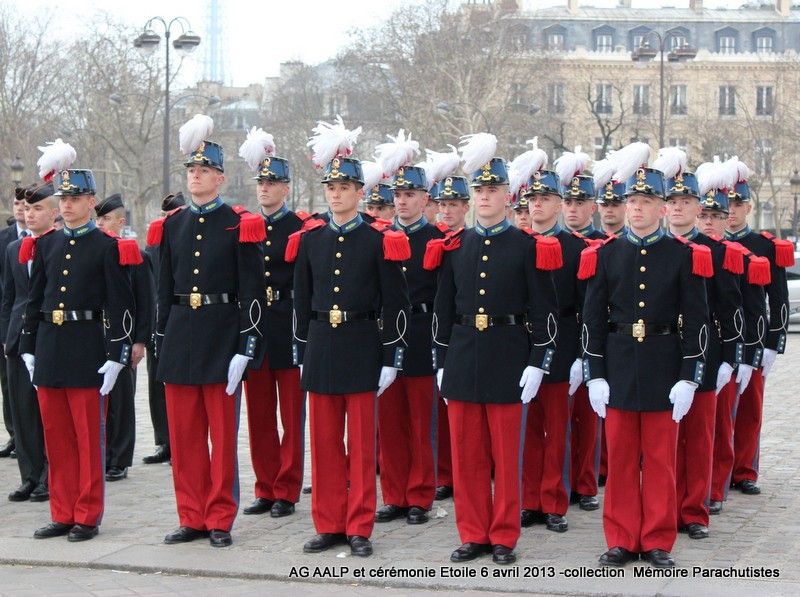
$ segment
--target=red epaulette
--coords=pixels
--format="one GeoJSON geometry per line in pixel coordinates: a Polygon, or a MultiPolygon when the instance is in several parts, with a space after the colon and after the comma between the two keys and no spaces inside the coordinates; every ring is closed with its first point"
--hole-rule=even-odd
{"type": "Polygon", "coordinates": [[[520,228],[536,241],[536,265],[537,269],[550,271],[558,269],[563,266],[563,257],[560,241],[555,237],[546,237],[526,226],[520,228]]]}
{"type": "Polygon", "coordinates": [[[600,248],[611,242],[617,238],[614,234],[604,239],[587,239],[592,242],[581,252],[581,258],[577,278],[581,280],[585,280],[592,277],[596,274],[597,261],[598,259],[597,254],[600,248]]]}
{"type": "Polygon", "coordinates": [[[243,205],[236,205],[231,208],[240,217],[239,230],[239,243],[250,242],[263,242],[266,238],[266,232],[264,223],[264,219],[261,215],[251,213],[243,205]]]}
{"type": "Polygon", "coordinates": [[[302,235],[311,230],[326,226],[324,221],[309,216],[309,218],[305,219],[300,230],[289,235],[287,245],[284,256],[285,261],[290,262],[294,262],[297,256],[299,250],[300,242],[302,235]]]}
{"type": "Polygon", "coordinates": [[[20,246],[18,258],[19,263],[24,264],[30,261],[34,258],[36,246],[36,243],[38,239],[55,231],[56,229],[52,228],[37,237],[29,236],[24,237],[20,246]]]}
{"type": "Polygon", "coordinates": [[[770,240],[771,240],[775,247],[776,257],[776,265],[784,268],[789,267],[795,264],[794,253],[794,246],[791,241],[778,239],[773,235],[766,231],[762,231],[761,235],[770,240]]]}
{"type": "Polygon", "coordinates": [[[383,218],[375,217],[373,222],[370,224],[377,229],[382,230],[393,225],[393,223],[391,220],[387,220],[383,218]]]}
{"type": "Polygon", "coordinates": [[[736,242],[723,239],[716,235],[707,235],[712,239],[724,245],[725,249],[725,254],[722,268],[734,274],[744,274],[744,258],[745,250],[743,246],[736,242]]]}
{"type": "Polygon", "coordinates": [[[578,238],[584,242],[588,247],[595,244],[602,244],[604,241],[604,239],[593,239],[579,233],[575,231],[571,231],[571,233],[574,237],[578,238]]]}
{"type": "Polygon", "coordinates": [[[138,265],[144,262],[139,248],[138,243],[135,239],[124,239],[114,232],[110,230],[104,230],[103,232],[107,235],[115,239],[117,243],[119,254],[119,265],[138,265]]]}
{"type": "Polygon", "coordinates": [[[709,247],[700,244],[694,243],[678,234],[672,237],[677,241],[691,248],[692,252],[693,262],[692,273],[702,277],[713,277],[713,262],[711,256],[711,251],[709,247]]]}
{"type": "Polygon", "coordinates": [[[160,218],[151,222],[148,228],[146,238],[146,244],[149,246],[155,246],[160,245],[163,237],[163,227],[166,220],[183,209],[181,208],[167,214],[164,218],[160,218]]]}
{"type": "Polygon", "coordinates": [[[391,261],[404,261],[411,258],[411,250],[407,235],[401,231],[395,230],[391,230],[387,227],[392,223],[385,224],[386,220],[376,219],[370,226],[383,234],[383,246],[384,258],[391,261]]]}
{"type": "Polygon", "coordinates": [[[443,222],[439,221],[434,224],[436,228],[440,231],[445,234],[451,232],[450,228],[443,222]]]}
{"type": "Polygon", "coordinates": [[[433,270],[439,267],[442,261],[444,252],[458,249],[461,245],[461,235],[464,230],[463,227],[454,231],[447,229],[443,238],[430,239],[426,244],[426,251],[423,260],[423,269],[428,270],[433,270]]]}
{"type": "Polygon", "coordinates": [[[763,286],[770,284],[771,278],[770,261],[765,257],[756,255],[751,252],[747,254],[748,260],[748,283],[756,285],[763,286]]]}
{"type": "Polygon", "coordinates": [[[309,213],[302,210],[298,210],[294,212],[296,216],[304,222],[308,219],[312,217],[312,214],[309,214],[309,213]]]}

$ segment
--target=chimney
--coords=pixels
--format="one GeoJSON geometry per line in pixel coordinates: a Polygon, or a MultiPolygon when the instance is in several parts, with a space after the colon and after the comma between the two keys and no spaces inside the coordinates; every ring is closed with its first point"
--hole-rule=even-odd
{"type": "Polygon", "coordinates": [[[689,7],[692,12],[696,12],[699,13],[703,12],[703,0],[690,0],[689,5],[689,7]]]}
{"type": "Polygon", "coordinates": [[[776,0],[776,10],[780,16],[785,17],[790,16],[791,10],[791,4],[792,4],[791,0],[776,0]]]}
{"type": "Polygon", "coordinates": [[[632,6],[632,0],[618,0],[618,8],[631,8],[632,6]]]}
{"type": "Polygon", "coordinates": [[[568,12],[572,14],[576,14],[578,11],[579,0],[567,0],[567,8],[568,12]]]}

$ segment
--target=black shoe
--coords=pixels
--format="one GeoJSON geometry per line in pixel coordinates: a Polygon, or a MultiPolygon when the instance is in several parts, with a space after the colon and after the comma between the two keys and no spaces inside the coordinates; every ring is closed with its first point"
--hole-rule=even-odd
{"type": "Polygon", "coordinates": [[[272,505],[270,511],[270,516],[273,518],[278,518],[290,515],[295,512],[295,504],[288,501],[278,498],[272,505]]]}
{"type": "Polygon", "coordinates": [[[564,516],[556,514],[549,513],[545,514],[546,520],[546,529],[552,531],[562,533],[568,531],[568,522],[564,516]]]}
{"type": "Polygon", "coordinates": [[[689,523],[686,527],[686,531],[690,539],[703,539],[709,537],[709,532],[708,527],[699,523],[689,523]]]}
{"type": "Polygon", "coordinates": [[[7,441],[0,450],[0,457],[10,457],[12,452],[15,448],[15,442],[13,438],[7,441]]]}
{"type": "Polygon", "coordinates": [[[223,547],[227,547],[232,545],[232,540],[231,533],[228,531],[217,529],[211,529],[209,536],[210,545],[216,548],[223,547]]]}
{"type": "Polygon", "coordinates": [[[361,536],[350,536],[348,539],[351,549],[351,555],[365,557],[372,555],[373,549],[371,542],[368,538],[361,536]]]}
{"type": "Polygon", "coordinates": [[[146,456],[142,459],[144,464],[151,464],[164,463],[170,461],[171,457],[171,452],[169,446],[163,445],[159,445],[152,454],[146,456]]]}
{"type": "Polygon", "coordinates": [[[388,504],[378,509],[375,515],[375,522],[383,523],[392,521],[398,518],[406,516],[409,512],[409,509],[394,505],[388,504]]]}
{"type": "Polygon", "coordinates": [[[535,524],[546,524],[546,518],[544,514],[540,511],[532,510],[521,510],[521,527],[529,527],[535,524]]]}
{"type": "Polygon", "coordinates": [[[122,480],[126,478],[128,473],[127,467],[112,466],[107,470],[105,478],[107,482],[113,482],[122,480]]]}
{"type": "Polygon", "coordinates": [[[516,556],[512,548],[498,544],[492,546],[493,562],[497,564],[506,565],[516,562],[516,556]]]}
{"type": "Polygon", "coordinates": [[[453,488],[449,486],[442,485],[437,487],[435,491],[435,500],[439,501],[447,499],[453,496],[453,488]]]}
{"type": "Polygon", "coordinates": [[[17,453],[16,449],[14,449],[10,452],[9,457],[12,459],[17,459],[17,453]]]}
{"type": "Polygon", "coordinates": [[[670,552],[659,549],[654,549],[641,553],[641,559],[650,562],[654,567],[661,568],[670,568],[675,566],[675,562],[670,552]]]}
{"type": "Polygon", "coordinates": [[[599,563],[603,566],[623,566],[632,561],[635,561],[639,559],[639,554],[620,547],[614,547],[605,552],[599,559],[599,563]]]}
{"type": "Polygon", "coordinates": [[[408,511],[406,518],[407,523],[412,525],[419,524],[423,524],[429,522],[429,516],[427,510],[418,506],[412,506],[408,511]]]}
{"type": "Polygon", "coordinates": [[[8,494],[8,499],[11,501],[18,502],[27,501],[32,493],[36,487],[36,483],[30,480],[29,480],[24,483],[18,488],[8,494]]]}
{"type": "Polygon", "coordinates": [[[451,562],[462,562],[471,561],[482,555],[487,554],[492,552],[492,546],[488,544],[468,543],[470,542],[464,544],[453,552],[450,557],[451,562]]]}
{"type": "Polygon", "coordinates": [[[208,537],[209,533],[208,531],[195,529],[187,526],[182,526],[165,536],[164,543],[167,544],[171,544],[186,543],[194,541],[198,539],[208,537]]]}
{"type": "Polygon", "coordinates": [[[243,514],[248,515],[258,515],[270,512],[274,504],[274,502],[265,498],[257,497],[251,504],[243,509],[243,514]]]}
{"type": "Polygon", "coordinates": [[[317,535],[303,545],[303,551],[306,553],[317,553],[325,551],[336,545],[348,543],[348,537],[343,533],[323,533],[317,535]]]}
{"type": "Polygon", "coordinates": [[[733,487],[740,490],[743,494],[748,495],[758,495],[761,493],[761,489],[756,483],[756,481],[748,479],[743,480],[735,483],[734,482],[733,487]]]}
{"type": "Polygon", "coordinates": [[[708,511],[710,515],[719,515],[723,507],[723,501],[711,500],[708,511]]]}
{"type": "Polygon", "coordinates": [[[38,529],[34,533],[34,538],[39,539],[51,538],[66,535],[70,532],[74,525],[56,522],[52,522],[47,525],[38,529]]]}
{"type": "Polygon", "coordinates": [[[75,524],[68,533],[67,541],[76,542],[86,541],[91,539],[98,535],[98,526],[92,526],[79,524],[75,524]]]}
{"type": "Polygon", "coordinates": [[[605,475],[600,474],[598,477],[598,485],[599,487],[603,487],[606,485],[607,481],[607,476],[605,475]]]}
{"type": "Polygon", "coordinates": [[[580,510],[590,511],[594,511],[599,509],[599,501],[597,497],[593,496],[581,495],[578,501],[580,510]]]}
{"type": "Polygon", "coordinates": [[[45,483],[39,483],[34,490],[30,493],[30,502],[43,502],[49,500],[49,494],[48,485],[45,483]]]}
{"type": "Polygon", "coordinates": [[[311,485],[307,485],[302,488],[302,493],[305,494],[311,494],[312,492],[312,487],[311,485]]]}

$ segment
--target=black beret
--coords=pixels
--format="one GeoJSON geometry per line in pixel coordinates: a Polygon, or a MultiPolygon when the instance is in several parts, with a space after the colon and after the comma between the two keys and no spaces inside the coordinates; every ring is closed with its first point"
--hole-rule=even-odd
{"type": "Polygon", "coordinates": [[[100,202],[96,205],[95,210],[98,217],[103,216],[120,207],[124,207],[121,194],[113,194],[100,202]]]}
{"type": "Polygon", "coordinates": [[[162,200],[161,207],[161,211],[167,212],[172,211],[185,205],[185,200],[182,192],[177,192],[177,193],[168,195],[162,200]]]}

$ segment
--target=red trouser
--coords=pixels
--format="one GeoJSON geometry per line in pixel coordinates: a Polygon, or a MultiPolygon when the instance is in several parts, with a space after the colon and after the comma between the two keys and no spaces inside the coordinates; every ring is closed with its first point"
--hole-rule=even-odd
{"type": "Polygon", "coordinates": [[[378,441],[381,457],[380,481],[384,503],[404,507],[417,506],[429,511],[435,495],[435,464],[433,454],[433,409],[436,392],[433,376],[410,377],[398,376],[378,399],[378,441]]]}
{"type": "Polygon", "coordinates": [[[437,391],[437,439],[436,444],[437,476],[436,485],[451,487],[453,486],[451,445],[449,424],[448,407],[437,391]]]}
{"type": "Polygon", "coordinates": [[[515,547],[520,534],[520,450],[522,419],[522,404],[478,404],[450,400],[448,405],[452,445],[456,523],[462,543],[470,542],[515,547]],[[492,472],[494,466],[494,496],[492,490],[492,472]]]}
{"type": "Polygon", "coordinates": [[[522,477],[522,509],[562,515],[566,514],[569,503],[569,456],[568,452],[570,416],[569,409],[568,382],[541,384],[534,402],[529,403],[527,415],[524,437],[522,477]]]}
{"type": "Polygon", "coordinates": [[[598,474],[607,478],[608,474],[608,453],[606,439],[605,419],[600,419],[600,450],[598,474]]]}
{"type": "Polygon", "coordinates": [[[737,483],[746,479],[758,481],[760,435],[762,419],[764,388],[764,380],[761,367],[753,371],[751,379],[746,389],[739,397],[735,413],[734,434],[734,460],[732,476],[732,481],[737,483]]]}
{"type": "Polygon", "coordinates": [[[680,528],[692,523],[698,523],[708,527],[709,521],[708,507],[711,482],[717,396],[715,390],[701,392],[696,392],[690,409],[679,424],[675,473],[676,479],[677,523],[680,528]]]}
{"type": "Polygon", "coordinates": [[[608,408],[606,420],[608,455],[608,477],[605,493],[603,516],[604,531],[608,547],[622,547],[633,552],[643,552],[655,549],[671,551],[677,536],[675,480],[675,463],[678,426],[672,419],[672,411],[654,412],[635,412],[608,408]]]}
{"type": "Polygon", "coordinates": [[[39,386],[38,392],[49,470],[48,474],[51,516],[53,521],[65,524],[80,524],[94,527],[101,524],[104,508],[105,461],[105,423],[107,411],[107,396],[101,396],[98,388],[51,388],[39,386]]]}
{"type": "Polygon", "coordinates": [[[598,491],[598,473],[600,449],[600,419],[591,407],[588,397],[588,390],[586,386],[581,384],[572,396],[571,415],[570,448],[571,458],[570,485],[572,491],[584,496],[596,496],[598,491]]]}
{"type": "Polygon", "coordinates": [[[165,388],[171,450],[173,479],[180,525],[200,530],[230,530],[238,510],[239,488],[237,449],[240,396],[239,391],[233,396],[226,395],[224,383],[193,386],[166,383],[165,388]],[[209,455],[209,435],[212,449],[209,455]]]}
{"type": "Polygon", "coordinates": [[[305,412],[305,395],[300,386],[299,368],[271,370],[266,356],[260,370],[248,370],[248,379],[244,382],[247,410],[251,460],[256,477],[255,497],[273,501],[279,498],[295,504],[299,499],[303,479],[305,412]],[[278,404],[283,432],[282,440],[279,436],[277,413],[278,404]]]}
{"type": "Polygon", "coordinates": [[[717,399],[712,470],[712,479],[710,491],[710,499],[716,501],[724,501],[727,497],[733,466],[734,456],[733,431],[738,389],[734,374],[731,380],[720,392],[717,399]]]}
{"type": "Polygon", "coordinates": [[[344,533],[350,536],[370,537],[373,528],[377,500],[376,475],[376,393],[372,392],[338,395],[320,394],[309,392],[312,471],[312,516],[317,533],[344,533]],[[345,453],[345,424],[347,429],[347,449],[345,453]]]}

